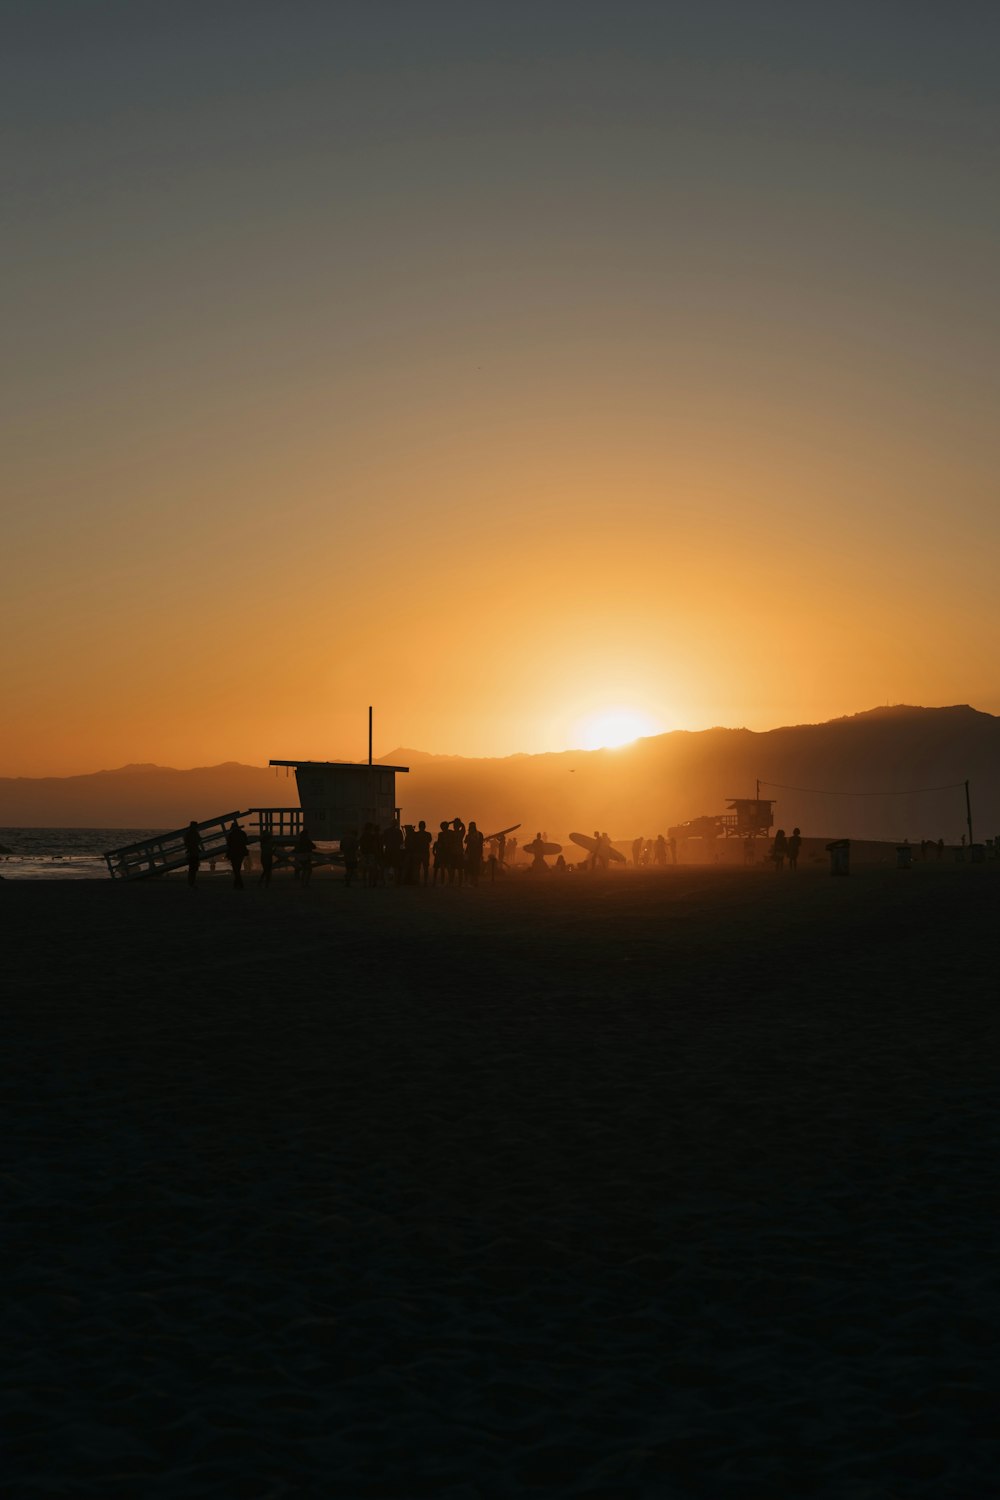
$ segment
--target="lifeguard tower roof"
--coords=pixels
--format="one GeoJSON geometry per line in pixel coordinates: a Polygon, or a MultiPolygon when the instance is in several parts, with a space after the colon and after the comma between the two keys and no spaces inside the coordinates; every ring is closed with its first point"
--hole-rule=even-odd
{"type": "Polygon", "coordinates": [[[294,768],[304,824],[313,838],[333,840],[342,838],[349,830],[360,831],[364,824],[370,822],[382,829],[397,821],[399,812],[395,799],[395,774],[408,773],[409,767],[376,763],[355,763],[301,760],[271,759],[270,766],[294,768]]]}

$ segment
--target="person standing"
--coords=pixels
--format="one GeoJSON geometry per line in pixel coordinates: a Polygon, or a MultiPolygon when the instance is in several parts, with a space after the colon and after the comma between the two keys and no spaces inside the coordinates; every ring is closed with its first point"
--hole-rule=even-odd
{"type": "Polygon", "coordinates": [[[449,883],[463,884],[465,877],[465,842],[466,826],[461,818],[455,817],[451,822],[452,832],[450,847],[450,854],[451,864],[449,872],[449,883]]]}
{"type": "Polygon", "coordinates": [[[430,856],[432,841],[432,834],[426,827],[425,821],[421,820],[413,837],[419,883],[426,886],[429,881],[430,856]]]}
{"type": "Polygon", "coordinates": [[[394,885],[400,885],[402,881],[404,858],[404,834],[397,823],[393,822],[387,827],[382,836],[381,849],[385,869],[392,872],[394,885]]]}
{"type": "Polygon", "coordinates": [[[226,837],[226,856],[232,868],[233,874],[233,885],[235,889],[243,889],[242,867],[247,854],[249,841],[245,831],[238,822],[234,821],[226,837]]]}
{"type": "Polygon", "coordinates": [[[787,838],[784,830],[779,828],[776,833],[771,852],[771,856],[776,870],[782,870],[787,852],[787,838]]]}
{"type": "Polygon", "coordinates": [[[473,819],[469,825],[465,840],[465,869],[469,881],[473,886],[477,885],[482,866],[483,856],[484,838],[473,819]]]}
{"type": "Polygon", "coordinates": [[[198,824],[192,819],[183,836],[183,842],[187,860],[187,884],[194,887],[201,860],[201,848],[198,824]]]}
{"type": "Polygon", "coordinates": [[[794,871],[797,870],[797,863],[801,842],[801,836],[799,827],[795,827],[787,841],[787,854],[789,869],[794,871]]]}
{"type": "Polygon", "coordinates": [[[309,834],[304,824],[294,843],[294,857],[293,861],[295,877],[305,886],[309,883],[312,872],[312,854],[316,847],[309,834]]]}
{"type": "Polygon", "coordinates": [[[432,882],[436,887],[440,873],[442,886],[446,883],[450,862],[450,851],[452,832],[448,821],[441,820],[438,836],[433,845],[433,854],[434,858],[432,882]]]}
{"type": "Polygon", "coordinates": [[[272,831],[268,829],[262,829],[260,835],[260,846],[261,872],[259,880],[265,887],[269,886],[273,869],[274,851],[274,839],[272,831]]]}

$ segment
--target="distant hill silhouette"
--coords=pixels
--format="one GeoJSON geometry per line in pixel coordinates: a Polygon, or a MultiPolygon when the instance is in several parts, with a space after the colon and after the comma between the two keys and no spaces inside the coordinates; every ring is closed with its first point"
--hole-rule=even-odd
{"type": "MultiPolygon", "coordinates": [[[[817,725],[788,726],[765,732],[719,728],[698,732],[674,731],[613,750],[473,759],[397,748],[380,760],[413,768],[396,782],[405,820],[473,817],[487,831],[520,821],[527,839],[540,829],[561,840],[572,830],[606,829],[618,840],[657,833],[691,817],[723,811],[729,797],[752,797],[759,776],[762,796],[776,799],[776,822],[814,836],[957,841],[965,830],[964,792],[953,785],[970,778],[976,838],[1000,833],[1000,718],[963,706],[933,709],[904,706],[877,709],[817,725]]],[[[232,763],[184,771],[144,764],[66,778],[0,778],[0,826],[174,827],[236,808],[297,805],[294,778],[281,771],[232,763]]]]}

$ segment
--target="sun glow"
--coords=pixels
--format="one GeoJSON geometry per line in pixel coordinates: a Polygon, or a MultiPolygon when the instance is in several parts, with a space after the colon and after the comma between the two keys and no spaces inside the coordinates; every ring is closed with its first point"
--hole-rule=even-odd
{"type": "Polygon", "coordinates": [[[632,709],[614,708],[599,712],[585,720],[582,726],[581,748],[589,750],[604,748],[615,748],[628,744],[641,737],[661,732],[649,715],[632,709]]]}

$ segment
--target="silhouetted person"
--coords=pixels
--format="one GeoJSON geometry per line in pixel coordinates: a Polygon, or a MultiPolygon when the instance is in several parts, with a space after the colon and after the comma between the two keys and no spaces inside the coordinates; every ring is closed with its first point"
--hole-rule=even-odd
{"type": "Polygon", "coordinates": [[[450,855],[451,863],[449,873],[449,880],[457,880],[459,884],[464,880],[465,862],[465,853],[464,842],[466,830],[465,824],[461,818],[457,817],[452,820],[452,837],[450,845],[450,855]]]}
{"type": "Polygon", "coordinates": [[[532,872],[543,872],[548,873],[550,867],[545,863],[544,850],[547,844],[540,830],[535,836],[534,840],[524,845],[524,851],[533,857],[530,868],[532,872]]]}
{"type": "Polygon", "coordinates": [[[665,867],[667,860],[667,842],[662,833],[656,837],[653,859],[657,867],[665,867]]]}
{"type": "Polygon", "coordinates": [[[441,820],[438,836],[433,845],[433,884],[438,885],[439,874],[442,885],[447,881],[450,864],[450,853],[452,834],[451,827],[447,821],[441,820]]]}
{"type": "Polygon", "coordinates": [[[425,821],[421,819],[413,836],[417,874],[421,884],[426,885],[429,880],[429,872],[432,841],[432,834],[426,827],[425,821]]]}
{"type": "Polygon", "coordinates": [[[567,864],[565,858],[561,852],[556,859],[554,869],[561,874],[567,873],[567,864]]]}
{"type": "Polygon", "coordinates": [[[465,868],[470,884],[477,885],[482,866],[484,839],[474,820],[470,822],[465,841],[465,868]]]}
{"type": "Polygon", "coordinates": [[[797,862],[801,844],[801,836],[799,827],[794,827],[791,835],[787,841],[787,852],[788,862],[790,870],[797,870],[797,862]]]}
{"type": "Polygon", "coordinates": [[[345,885],[351,887],[357,871],[359,858],[359,841],[355,829],[349,829],[340,840],[340,851],[344,862],[345,874],[345,885]]]}
{"type": "Polygon", "coordinates": [[[778,829],[775,836],[771,852],[771,856],[776,870],[783,870],[785,857],[787,852],[787,839],[783,829],[778,829]]]}
{"type": "Polygon", "coordinates": [[[196,820],[191,821],[183,836],[183,842],[187,860],[187,882],[190,886],[194,886],[201,859],[200,837],[196,820]]]}
{"type": "Polygon", "coordinates": [[[944,842],[942,837],[937,842],[937,853],[936,857],[939,861],[943,857],[944,849],[944,842]]]}
{"type": "Polygon", "coordinates": [[[231,866],[233,873],[233,884],[235,889],[243,889],[242,869],[248,848],[248,836],[238,822],[234,821],[226,836],[226,856],[231,866]]]}
{"type": "Polygon", "coordinates": [[[271,831],[262,829],[260,836],[260,846],[261,872],[259,880],[265,887],[269,885],[273,870],[274,854],[274,837],[271,831]]]}
{"type": "Polygon", "coordinates": [[[397,885],[402,883],[402,876],[404,852],[404,835],[398,824],[394,822],[387,827],[382,836],[382,851],[385,868],[393,871],[393,883],[397,885]]]}
{"type": "Polygon", "coordinates": [[[644,840],[642,836],[639,836],[633,840],[631,848],[633,864],[636,868],[641,864],[644,845],[644,840]]]}
{"type": "Polygon", "coordinates": [[[308,829],[304,826],[294,842],[294,874],[305,885],[309,883],[312,871],[312,861],[311,856],[316,846],[309,836],[308,829]]]}

